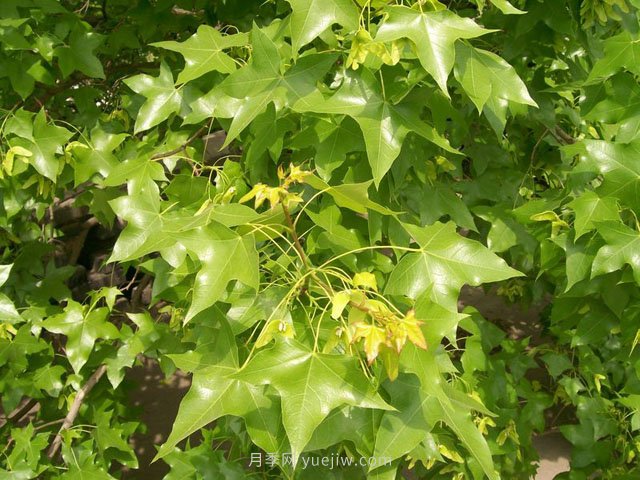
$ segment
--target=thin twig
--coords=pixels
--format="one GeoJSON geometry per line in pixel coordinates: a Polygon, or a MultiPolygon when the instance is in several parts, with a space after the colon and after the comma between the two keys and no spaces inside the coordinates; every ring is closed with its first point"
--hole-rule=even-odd
{"type": "Polygon", "coordinates": [[[131,304],[130,302],[132,312],[136,312],[141,305],[142,299],[142,295],[145,288],[149,285],[153,278],[150,274],[145,274],[142,278],[137,286],[133,291],[131,298],[131,304]]]}
{"type": "Polygon", "coordinates": [[[38,404],[37,400],[29,398],[28,400],[17,407],[5,417],[0,418],[0,427],[4,426],[8,421],[16,422],[21,419],[38,404]]]}
{"type": "Polygon", "coordinates": [[[173,6],[171,12],[172,14],[180,16],[192,16],[196,17],[200,16],[204,14],[204,10],[196,10],[198,11],[188,10],[184,9],[177,6],[173,6]]]}
{"type": "Polygon", "coordinates": [[[178,147],[172,150],[153,155],[150,160],[157,160],[172,156],[181,152],[185,150],[187,146],[188,146],[205,132],[208,126],[202,126],[199,130],[195,132],[192,136],[187,139],[185,143],[178,147]]]}
{"type": "Polygon", "coordinates": [[[305,267],[309,268],[309,263],[305,252],[302,246],[299,238],[296,231],[292,218],[288,209],[283,202],[281,203],[282,209],[284,213],[287,224],[291,232],[292,239],[294,243],[294,246],[300,257],[305,267]]]}
{"type": "Polygon", "coordinates": [[[53,441],[48,451],[48,458],[52,459],[55,457],[61,446],[62,440],[62,433],[70,428],[73,424],[78,414],[84,399],[104,374],[107,368],[106,365],[100,365],[93,373],[82,388],[77,393],[70,409],[59,431],[53,441]]]}
{"type": "MultiPolygon", "coordinates": [[[[303,262],[304,266],[308,269],[310,269],[309,261],[299,239],[295,226],[288,209],[282,202],[281,205],[285,218],[290,231],[295,248],[303,262]]],[[[334,298],[334,291],[330,284],[326,283],[319,278],[315,271],[311,271],[310,276],[326,294],[330,298],[334,298]]],[[[351,301],[350,300],[349,305],[366,313],[371,313],[371,309],[367,307],[362,303],[351,301]]]]}
{"type": "Polygon", "coordinates": [[[60,419],[51,421],[38,425],[34,427],[34,431],[42,430],[43,429],[56,424],[63,423],[65,419],[64,418],[60,419]]]}
{"type": "Polygon", "coordinates": [[[555,138],[561,142],[562,143],[569,145],[576,143],[576,139],[566,132],[560,127],[556,126],[552,132],[555,138]]]}
{"type": "Polygon", "coordinates": [[[68,263],[70,265],[76,265],[80,256],[89,232],[93,227],[99,224],[99,223],[96,217],[91,217],[84,222],[80,225],[81,231],[77,236],[72,244],[72,248],[69,254],[68,263]]]}

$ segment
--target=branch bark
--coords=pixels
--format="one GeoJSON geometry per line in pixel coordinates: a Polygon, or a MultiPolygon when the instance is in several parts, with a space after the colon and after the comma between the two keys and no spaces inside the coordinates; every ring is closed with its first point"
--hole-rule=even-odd
{"type": "Polygon", "coordinates": [[[77,393],[70,409],[67,415],[64,419],[63,423],[52,443],[48,451],[48,458],[53,459],[60,449],[62,441],[62,433],[70,428],[73,424],[79,412],[81,406],[85,398],[100,379],[106,371],[106,365],[102,365],[94,371],[85,384],[77,393]]]}
{"type": "Polygon", "coordinates": [[[576,139],[566,132],[560,127],[556,126],[552,132],[555,138],[562,143],[569,145],[576,143],[576,139]]]}
{"type": "Polygon", "coordinates": [[[153,155],[150,160],[159,160],[179,153],[185,150],[187,146],[188,146],[194,141],[202,135],[207,128],[206,126],[203,126],[190,137],[189,137],[185,143],[178,147],[172,150],[153,155]]]}

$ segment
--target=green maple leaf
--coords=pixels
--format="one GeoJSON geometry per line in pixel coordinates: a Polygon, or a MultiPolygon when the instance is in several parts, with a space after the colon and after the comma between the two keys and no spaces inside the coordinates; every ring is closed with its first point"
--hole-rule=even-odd
{"type": "Polygon", "coordinates": [[[331,196],[337,205],[354,211],[360,213],[366,213],[368,209],[373,210],[384,215],[393,215],[394,212],[379,204],[373,201],[369,198],[368,191],[372,181],[357,183],[345,183],[335,186],[331,186],[319,178],[312,174],[305,179],[305,184],[309,185],[315,189],[331,196]]]}
{"type": "MultiPolygon", "coordinates": [[[[168,181],[162,163],[149,158],[150,155],[146,149],[142,151],[134,153],[134,155],[117,164],[117,168],[112,168],[103,183],[106,186],[116,187],[126,183],[127,187],[127,191],[131,194],[146,194],[151,197],[159,195],[157,184],[154,182],[168,181]]],[[[105,161],[101,168],[109,168],[105,161]]],[[[108,163],[108,154],[102,152],[108,163]]]]}
{"type": "Polygon", "coordinates": [[[519,15],[528,13],[515,7],[507,0],[490,0],[492,4],[498,8],[502,13],[507,14],[514,14],[519,15]]]}
{"type": "Polygon", "coordinates": [[[91,31],[85,31],[80,27],[76,27],[69,36],[69,45],[56,48],[54,53],[58,58],[60,68],[64,77],[77,70],[90,77],[97,78],[105,78],[103,68],[101,63],[94,53],[97,48],[103,43],[105,36],[91,31]]]}
{"type": "Polygon", "coordinates": [[[132,332],[128,326],[123,326],[120,333],[120,343],[122,344],[115,355],[105,360],[107,368],[107,376],[113,387],[117,388],[124,376],[124,369],[132,367],[137,355],[146,352],[161,336],[152,317],[148,312],[138,314],[132,313],[127,314],[128,318],[137,326],[136,332],[132,332]]]}
{"type": "Polygon", "coordinates": [[[406,101],[395,104],[386,98],[384,90],[370,71],[362,67],[358,72],[348,71],[340,87],[330,98],[324,98],[320,92],[316,91],[298,101],[293,108],[297,111],[349,115],[357,122],[364,136],[367,154],[375,183],[377,186],[400,153],[405,136],[412,131],[450,152],[459,153],[449,145],[447,140],[440,136],[435,129],[419,117],[421,107],[413,102],[406,101]]]}
{"type": "Polygon", "coordinates": [[[313,123],[299,132],[293,140],[291,147],[298,148],[313,147],[315,150],[314,163],[320,176],[324,180],[329,181],[334,170],[344,163],[349,152],[361,151],[365,149],[363,138],[359,127],[351,118],[345,117],[328,117],[330,118],[313,119],[313,123]]]}
{"type": "Polygon", "coordinates": [[[47,365],[34,372],[33,381],[35,387],[44,390],[51,396],[57,397],[64,386],[62,378],[67,372],[66,368],[60,365],[47,365]]]}
{"type": "Polygon", "coordinates": [[[88,180],[97,173],[106,178],[110,172],[114,170],[119,164],[118,160],[113,153],[129,135],[122,133],[118,134],[108,133],[100,126],[96,126],[91,132],[90,138],[91,142],[84,147],[74,148],[74,155],[76,159],[74,172],[76,185],[88,180]]]}
{"type": "Polygon", "coordinates": [[[243,417],[252,440],[261,448],[268,452],[280,452],[282,445],[282,440],[278,434],[280,421],[279,403],[272,397],[264,394],[264,386],[254,386],[232,377],[238,370],[238,358],[236,342],[228,324],[222,320],[219,328],[207,327],[199,327],[199,345],[195,350],[187,353],[170,355],[177,367],[185,371],[193,372],[192,384],[187,394],[182,401],[170,435],[165,443],[160,448],[154,460],[161,458],[172,452],[178,442],[222,416],[231,415],[243,417]]]}
{"type": "Polygon", "coordinates": [[[625,69],[637,75],[640,75],[640,38],[628,31],[623,32],[604,41],[604,57],[596,62],[587,79],[587,83],[594,83],[599,81],[603,77],[609,77],[621,69],[625,69]]]}
{"type": "Polygon", "coordinates": [[[435,183],[434,185],[422,188],[421,195],[417,199],[418,201],[417,208],[420,214],[421,223],[431,224],[443,216],[447,215],[460,226],[468,229],[472,231],[477,231],[473,218],[467,206],[464,202],[448,185],[435,183]]]}
{"type": "Polygon", "coordinates": [[[346,440],[352,442],[360,454],[364,456],[373,456],[376,434],[382,415],[387,412],[376,409],[369,409],[347,406],[334,410],[326,417],[314,432],[310,441],[306,446],[306,450],[310,451],[326,449],[346,440]]]}
{"type": "Polygon", "coordinates": [[[62,455],[65,462],[69,467],[62,478],[72,480],[115,480],[115,477],[108,474],[104,468],[96,460],[97,454],[93,452],[86,447],[72,450],[67,444],[63,444],[62,455]]]}
{"type": "Polygon", "coordinates": [[[129,261],[171,246],[175,244],[175,239],[167,235],[163,235],[164,222],[160,210],[160,200],[158,196],[141,193],[119,197],[109,202],[115,213],[121,218],[127,222],[127,227],[120,233],[108,262],[129,261]]]}
{"type": "Polygon", "coordinates": [[[371,408],[386,409],[390,408],[376,392],[353,358],[342,355],[330,355],[308,351],[306,347],[294,340],[282,340],[270,349],[261,351],[241,370],[233,377],[254,384],[270,384],[280,393],[282,407],[282,419],[291,447],[294,466],[297,462],[300,454],[311,438],[314,431],[333,409],[345,405],[371,408]]]}
{"type": "Polygon", "coordinates": [[[497,131],[502,132],[506,123],[506,114],[508,102],[512,102],[537,107],[537,105],[530,96],[525,85],[519,77],[511,65],[500,57],[490,52],[472,47],[463,43],[459,43],[456,47],[456,57],[454,75],[476,107],[479,112],[484,112],[493,127],[497,131]]]}
{"type": "Polygon", "coordinates": [[[377,458],[388,458],[392,460],[399,458],[413,450],[424,438],[425,434],[433,429],[440,419],[436,417],[437,402],[436,398],[425,393],[417,377],[403,374],[387,386],[391,397],[391,404],[397,409],[393,411],[384,412],[376,437],[375,449],[373,455],[377,458]]]}
{"type": "Polygon", "coordinates": [[[163,62],[160,66],[159,77],[154,77],[144,74],[140,74],[124,80],[124,83],[135,92],[145,97],[146,101],[139,110],[134,127],[134,133],[138,133],[149,129],[165,120],[172,114],[177,113],[180,109],[182,101],[182,92],[180,88],[175,88],[174,83],[173,76],[169,67],[163,62]]]}
{"type": "Polygon", "coordinates": [[[54,181],[55,181],[62,161],[56,157],[56,153],[62,153],[62,147],[73,135],[73,133],[62,127],[48,123],[43,109],[36,116],[33,123],[33,141],[30,148],[33,154],[28,160],[40,174],[54,181]]]}
{"type": "MultiPolygon", "coordinates": [[[[0,292],[0,317],[6,322],[13,324],[21,322],[22,319],[10,298],[0,292]]],[[[8,264],[6,265],[0,265],[0,287],[2,287],[8,278],[13,265],[14,264],[8,264]]]]}
{"type": "Polygon", "coordinates": [[[589,277],[592,269],[592,264],[598,249],[602,243],[599,237],[594,235],[588,236],[582,236],[578,239],[573,239],[569,232],[561,234],[553,238],[553,242],[559,246],[565,251],[566,259],[566,276],[567,284],[565,288],[565,292],[569,291],[575,284],[589,277]]]}
{"type": "Polygon", "coordinates": [[[42,323],[42,327],[51,332],[65,335],[68,339],[65,348],[67,357],[75,373],[79,373],[93,349],[95,342],[98,338],[111,339],[118,338],[119,333],[116,327],[108,321],[110,313],[109,308],[103,307],[88,311],[80,304],[74,301],[70,301],[63,313],[48,318],[42,323]]]}
{"type": "Polygon", "coordinates": [[[432,12],[422,12],[415,9],[402,6],[393,6],[386,9],[387,17],[377,33],[375,40],[385,42],[407,37],[413,42],[418,57],[424,69],[433,77],[444,93],[448,96],[447,83],[448,76],[454,64],[456,54],[455,47],[456,40],[474,38],[494,31],[482,28],[469,18],[463,18],[448,10],[432,12]]]}
{"type": "Polygon", "coordinates": [[[359,21],[359,13],[353,2],[349,0],[287,0],[291,6],[292,12],[290,22],[293,52],[297,52],[300,48],[310,42],[334,24],[339,24],[351,31],[357,30],[359,21]]]}
{"type": "Polygon", "coordinates": [[[0,364],[10,366],[12,372],[21,373],[27,367],[28,363],[26,356],[35,353],[45,350],[49,348],[43,340],[33,336],[30,330],[30,324],[25,324],[17,330],[17,332],[13,339],[0,338],[0,364]]]}
{"type": "Polygon", "coordinates": [[[0,317],[3,321],[11,324],[15,324],[20,322],[23,320],[11,299],[4,294],[0,293],[0,317]]]}
{"type": "Polygon", "coordinates": [[[3,264],[5,265],[0,265],[0,287],[4,285],[9,277],[13,264],[3,264]]]}
{"type": "Polygon", "coordinates": [[[613,143],[601,140],[584,140],[576,144],[565,148],[569,152],[579,152],[581,156],[581,163],[575,171],[586,170],[596,172],[604,176],[604,180],[601,186],[597,189],[597,193],[604,197],[613,197],[618,199],[635,210],[640,212],[640,142],[638,141],[628,144],[613,143]]]}
{"type": "Polygon", "coordinates": [[[415,309],[415,314],[417,319],[424,323],[423,333],[428,347],[439,345],[445,337],[454,344],[457,340],[457,331],[458,323],[469,315],[449,310],[438,304],[431,301],[428,295],[424,294],[416,300],[415,309]]]}
{"type": "Polygon", "coordinates": [[[317,81],[326,73],[338,57],[333,54],[314,54],[303,56],[290,68],[285,73],[281,73],[281,60],[276,45],[262,30],[254,26],[251,35],[253,50],[250,63],[227,77],[215,91],[214,97],[222,95],[223,101],[229,102],[228,98],[243,99],[232,109],[227,109],[233,119],[228,131],[225,146],[238,136],[272,101],[277,105],[290,105],[298,99],[315,90],[317,81]]]}
{"type": "Polygon", "coordinates": [[[575,230],[575,238],[576,240],[589,231],[595,229],[595,222],[614,220],[619,220],[619,213],[616,200],[612,198],[600,198],[595,192],[588,190],[567,205],[574,210],[575,216],[574,226],[575,230]]]}
{"type": "Polygon", "coordinates": [[[177,83],[182,84],[195,79],[211,71],[217,71],[228,74],[236,70],[236,62],[222,50],[247,44],[247,34],[223,35],[216,29],[207,25],[201,25],[195,34],[185,41],[181,43],[174,41],[167,41],[152,43],[151,45],[180,53],[184,57],[185,67],[178,76],[177,83]]]}
{"type": "Polygon", "coordinates": [[[622,269],[625,264],[631,265],[635,280],[640,286],[640,232],[634,230],[619,222],[607,221],[609,222],[598,222],[596,226],[598,233],[603,237],[607,244],[599,249],[593,262],[592,271],[592,278],[596,276],[622,269]]]}
{"type": "Polygon", "coordinates": [[[229,282],[237,280],[248,286],[257,290],[260,282],[258,253],[255,248],[255,241],[252,235],[241,236],[219,224],[203,228],[199,228],[181,236],[180,241],[187,251],[200,261],[201,267],[196,276],[194,285],[191,305],[185,319],[186,323],[198,313],[213,305],[222,298],[229,282]]]}
{"type": "Polygon", "coordinates": [[[404,255],[400,260],[391,274],[385,293],[393,295],[404,295],[415,299],[427,291],[433,301],[453,311],[457,311],[457,300],[461,287],[466,284],[477,286],[483,283],[503,280],[523,274],[507,265],[505,261],[477,242],[457,235],[455,224],[451,222],[445,224],[438,222],[423,228],[412,225],[402,224],[407,231],[419,245],[421,251],[404,255]]]}
{"type": "Polygon", "coordinates": [[[451,428],[466,448],[478,462],[487,477],[491,480],[499,480],[499,475],[495,470],[489,447],[487,442],[474,423],[470,412],[474,410],[488,416],[495,415],[483,405],[452,386],[442,377],[435,357],[432,351],[426,351],[409,344],[403,351],[401,361],[406,367],[408,372],[414,373],[420,380],[422,394],[435,399],[430,405],[431,413],[436,421],[442,421],[451,428]]]}

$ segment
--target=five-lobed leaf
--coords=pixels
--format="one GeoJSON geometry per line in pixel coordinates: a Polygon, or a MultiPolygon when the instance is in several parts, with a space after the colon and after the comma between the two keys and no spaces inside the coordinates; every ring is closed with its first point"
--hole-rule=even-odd
{"type": "Polygon", "coordinates": [[[604,57],[598,60],[593,67],[589,75],[588,82],[596,82],[603,77],[609,77],[621,69],[625,69],[637,75],[640,75],[640,38],[638,38],[638,33],[634,34],[628,31],[624,31],[619,34],[604,41],[604,57]]]}
{"type": "Polygon", "coordinates": [[[100,61],[95,54],[95,50],[104,42],[105,36],[92,31],[84,31],[82,27],[77,27],[71,33],[69,37],[69,45],[56,48],[54,53],[58,58],[60,69],[65,77],[77,70],[90,77],[105,79],[104,71],[100,61]]]}
{"type": "Polygon", "coordinates": [[[207,327],[201,330],[199,344],[195,350],[184,354],[171,355],[173,360],[181,370],[193,372],[192,384],[187,394],[182,401],[170,435],[158,452],[155,459],[161,458],[172,452],[177,443],[222,416],[231,415],[243,417],[253,441],[267,452],[279,452],[282,441],[277,433],[280,422],[279,405],[272,396],[265,395],[263,386],[255,386],[232,377],[238,370],[238,357],[236,344],[233,334],[225,321],[220,321],[219,327],[207,327]]]}
{"type": "Polygon", "coordinates": [[[274,347],[260,352],[243,368],[233,377],[255,385],[270,384],[280,393],[282,406],[282,420],[290,443],[294,466],[319,424],[328,416],[332,409],[345,405],[367,408],[386,409],[390,408],[375,391],[374,387],[364,375],[355,359],[342,355],[332,355],[313,352],[294,340],[280,340],[274,347]]]}
{"type": "Polygon", "coordinates": [[[334,24],[340,24],[348,30],[355,30],[358,26],[358,10],[352,1],[348,0],[286,0],[290,3],[292,10],[290,23],[293,51],[297,52],[300,48],[313,40],[334,24]]]}
{"type": "Polygon", "coordinates": [[[454,431],[465,447],[480,465],[485,475],[491,480],[496,480],[500,478],[495,469],[490,450],[486,440],[473,422],[471,411],[475,410],[486,415],[494,415],[480,403],[448,384],[441,375],[435,356],[431,351],[426,351],[410,346],[403,353],[407,371],[413,373],[418,376],[424,394],[435,399],[431,413],[436,419],[441,420],[454,431]]]}
{"type": "Polygon", "coordinates": [[[458,39],[467,39],[474,38],[493,32],[479,26],[472,20],[468,18],[463,18],[448,10],[425,12],[402,6],[393,6],[385,9],[386,17],[375,38],[376,41],[386,42],[406,38],[412,41],[418,57],[424,69],[433,77],[444,93],[448,96],[447,80],[453,66],[456,55],[455,44],[458,39]]]}
{"type": "Polygon", "coordinates": [[[585,140],[565,148],[569,151],[576,151],[581,154],[581,162],[576,171],[584,170],[593,172],[603,175],[604,179],[603,183],[595,192],[602,197],[612,197],[618,199],[625,205],[640,212],[640,142],[636,141],[628,144],[615,143],[602,140],[585,140]]]}
{"type": "Polygon", "coordinates": [[[36,116],[33,123],[33,140],[31,148],[33,155],[29,157],[29,161],[40,174],[50,179],[55,181],[60,168],[61,160],[55,155],[62,152],[62,147],[74,134],[63,127],[48,123],[43,109],[36,116]]]}
{"type": "Polygon", "coordinates": [[[601,275],[622,269],[626,263],[631,266],[636,283],[640,284],[640,232],[632,229],[619,222],[606,221],[596,223],[596,227],[599,234],[603,237],[607,244],[599,249],[593,262],[592,271],[592,276],[601,275]]]}
{"type": "Polygon", "coordinates": [[[124,83],[135,92],[145,97],[146,101],[139,110],[134,127],[134,133],[138,133],[149,129],[157,125],[179,111],[182,101],[182,93],[181,89],[174,86],[173,74],[168,66],[164,62],[160,65],[160,69],[158,77],[153,77],[144,73],[124,80],[124,83]]]}
{"type": "Polygon", "coordinates": [[[255,248],[255,241],[252,235],[240,236],[220,225],[204,228],[200,227],[181,238],[180,243],[196,258],[200,261],[201,267],[196,276],[193,291],[191,305],[185,319],[185,323],[202,311],[211,306],[221,299],[229,282],[233,280],[238,280],[250,288],[258,289],[260,280],[258,254],[255,248]]]}
{"type": "Polygon", "coordinates": [[[619,218],[618,208],[615,199],[607,197],[601,198],[594,192],[589,190],[585,192],[568,204],[575,212],[575,219],[574,224],[576,240],[586,233],[596,228],[595,222],[615,220],[619,218]]]}
{"type": "Polygon", "coordinates": [[[201,25],[195,34],[185,41],[181,43],[174,41],[166,41],[153,43],[154,46],[180,53],[184,57],[185,67],[178,76],[177,83],[182,84],[200,77],[208,72],[215,71],[228,74],[236,70],[236,62],[222,50],[244,45],[247,40],[247,34],[223,35],[216,29],[207,25],[201,25]]]}
{"type": "Polygon", "coordinates": [[[102,307],[86,312],[83,306],[71,300],[63,313],[48,318],[42,323],[42,327],[51,332],[65,335],[68,339],[65,348],[67,357],[75,373],[79,372],[86,362],[98,338],[109,339],[118,338],[119,334],[118,330],[109,320],[110,312],[108,308],[102,307]]]}
{"type": "Polygon", "coordinates": [[[513,67],[500,57],[491,52],[473,47],[463,43],[458,43],[456,47],[456,54],[454,74],[456,78],[479,111],[484,111],[495,131],[503,131],[506,121],[506,113],[508,102],[512,102],[537,107],[536,103],[530,96],[524,83],[518,76],[513,67]]]}
{"type": "Polygon", "coordinates": [[[336,59],[336,55],[329,53],[310,54],[302,57],[282,74],[281,58],[276,45],[270,37],[255,25],[251,35],[253,49],[250,63],[227,77],[214,91],[213,96],[228,102],[239,99],[228,112],[233,119],[227,133],[225,146],[234,139],[272,102],[276,102],[276,106],[291,105],[297,100],[316,90],[316,83],[329,69],[336,59]]]}
{"type": "Polygon", "coordinates": [[[326,98],[317,90],[295,103],[293,109],[299,112],[308,112],[350,115],[358,124],[364,136],[368,160],[372,170],[374,182],[377,187],[400,153],[404,139],[410,131],[414,132],[444,149],[453,153],[458,153],[430,124],[420,118],[422,107],[408,101],[395,104],[385,97],[385,92],[372,73],[363,67],[357,72],[347,72],[339,89],[330,97],[326,98]]]}
{"type": "Polygon", "coordinates": [[[430,226],[422,227],[406,224],[402,225],[419,245],[421,251],[406,254],[400,260],[390,276],[385,292],[392,295],[403,295],[415,299],[426,292],[434,302],[452,310],[456,311],[458,294],[464,284],[475,285],[508,279],[522,274],[507,265],[505,261],[490,251],[480,243],[462,237],[456,233],[455,225],[451,222],[445,224],[438,222],[430,226]]]}

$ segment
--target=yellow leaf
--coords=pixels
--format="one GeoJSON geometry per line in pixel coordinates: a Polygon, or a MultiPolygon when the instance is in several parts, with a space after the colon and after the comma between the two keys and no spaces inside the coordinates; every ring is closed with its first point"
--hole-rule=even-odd
{"type": "Polygon", "coordinates": [[[291,183],[303,183],[306,177],[311,174],[311,172],[302,170],[302,168],[298,166],[294,166],[293,164],[290,164],[290,172],[287,178],[286,183],[287,185],[291,183]]]}
{"type": "Polygon", "coordinates": [[[239,203],[243,203],[250,200],[258,195],[259,192],[263,191],[266,187],[264,184],[258,183],[246,194],[242,197],[240,198],[239,203]]]}
{"type": "Polygon", "coordinates": [[[407,332],[408,337],[411,342],[418,347],[422,349],[427,349],[427,344],[420,326],[424,322],[415,319],[415,310],[410,310],[407,314],[403,320],[403,324],[405,325],[407,332]]]}
{"type": "Polygon", "coordinates": [[[441,445],[438,446],[439,451],[441,455],[455,462],[460,463],[464,463],[464,461],[462,457],[455,451],[450,450],[447,446],[441,444],[441,445]]]}
{"type": "Polygon", "coordinates": [[[345,290],[334,295],[332,299],[332,309],[331,316],[333,319],[337,319],[341,316],[344,309],[347,306],[351,299],[351,293],[349,290],[345,290]]]}
{"type": "Polygon", "coordinates": [[[563,226],[564,227],[568,227],[568,224],[561,219],[559,217],[555,212],[551,211],[545,211],[531,216],[530,219],[534,221],[551,221],[555,225],[563,226]]]}
{"type": "Polygon", "coordinates": [[[386,335],[386,331],[382,328],[370,324],[360,323],[355,325],[355,331],[353,337],[353,341],[359,340],[360,338],[364,338],[364,348],[368,363],[371,365],[378,355],[381,345],[385,344],[387,340],[386,335]]]}
{"type": "Polygon", "coordinates": [[[377,292],[378,291],[377,286],[377,282],[374,274],[367,272],[361,272],[354,275],[353,280],[353,285],[356,287],[365,287],[377,292]]]}
{"type": "Polygon", "coordinates": [[[478,423],[478,429],[482,435],[486,435],[488,433],[487,428],[487,426],[495,427],[496,425],[494,421],[489,417],[482,417],[478,423]]]}

